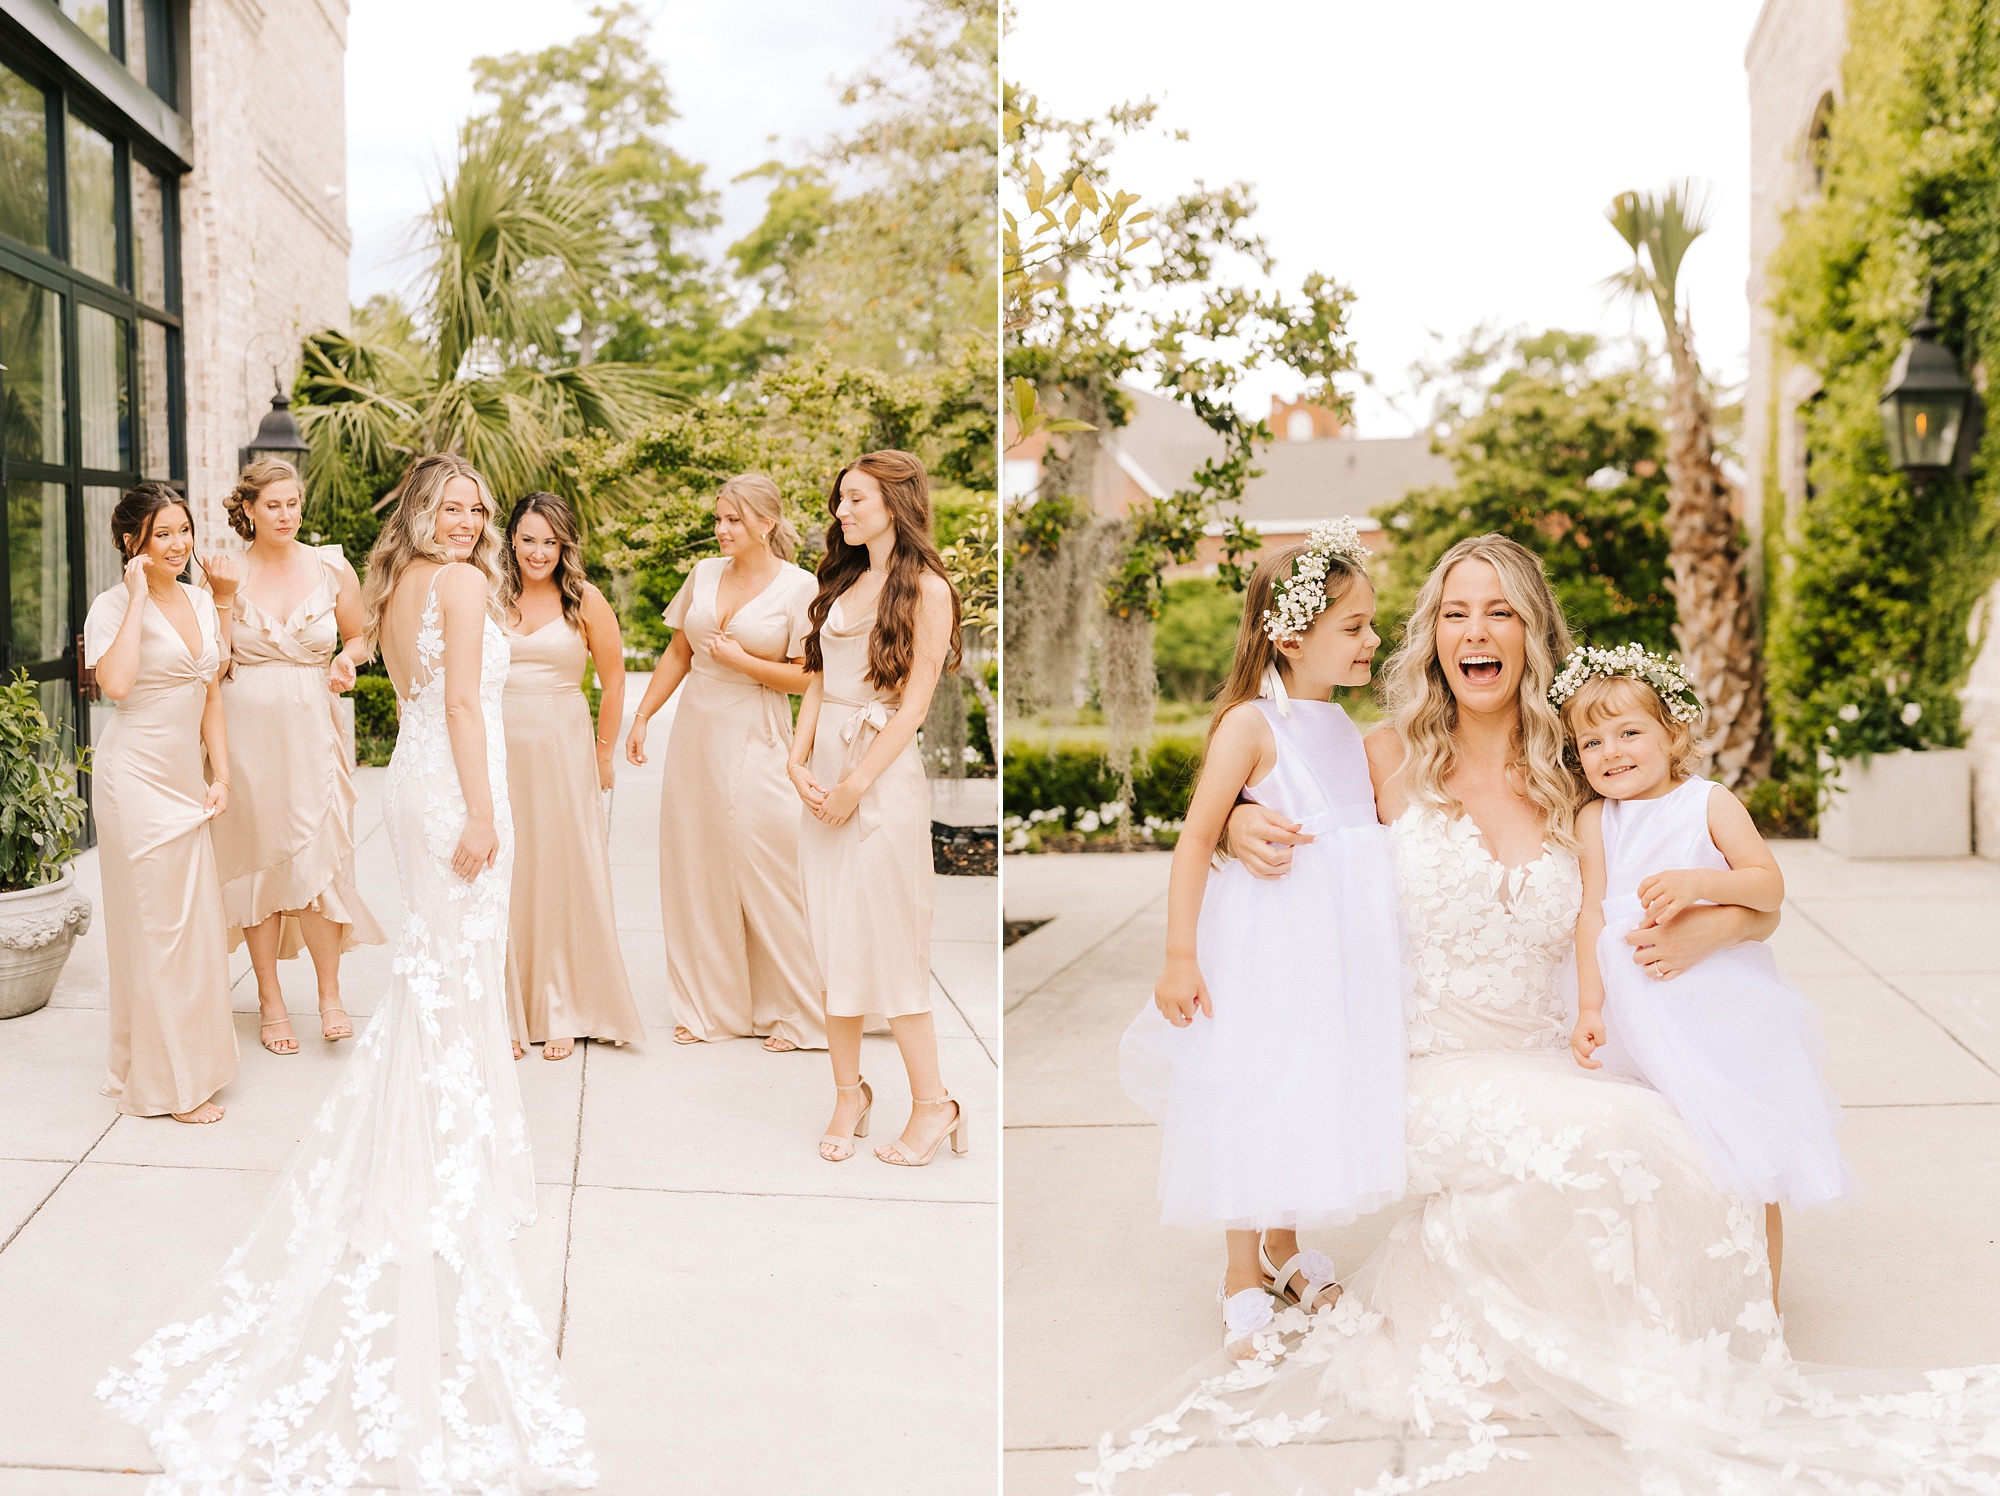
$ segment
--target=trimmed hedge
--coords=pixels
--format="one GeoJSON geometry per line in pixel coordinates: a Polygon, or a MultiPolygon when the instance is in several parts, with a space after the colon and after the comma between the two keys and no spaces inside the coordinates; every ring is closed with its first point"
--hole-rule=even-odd
{"type": "MultiPolygon", "coordinates": [[[[1101,747],[1089,743],[1063,742],[1047,746],[1008,747],[1003,786],[1005,813],[1025,817],[1034,811],[1094,809],[1119,797],[1120,777],[1111,770],[1101,747]]],[[[1137,822],[1149,815],[1175,821],[1185,816],[1200,762],[1203,741],[1198,738],[1159,738],[1152,744],[1140,774],[1134,780],[1135,802],[1130,811],[1137,822]]]]}
{"type": "Polygon", "coordinates": [[[398,730],[399,714],[394,686],[385,674],[364,674],[359,676],[349,694],[355,702],[357,760],[362,765],[383,766],[389,762],[398,730]]]}

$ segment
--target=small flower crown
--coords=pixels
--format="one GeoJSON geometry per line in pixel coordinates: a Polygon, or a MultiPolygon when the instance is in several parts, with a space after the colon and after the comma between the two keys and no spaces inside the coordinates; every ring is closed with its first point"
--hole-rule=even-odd
{"type": "Polygon", "coordinates": [[[1361,568],[1373,553],[1359,542],[1357,521],[1351,516],[1341,516],[1312,526],[1304,553],[1297,558],[1290,577],[1275,590],[1273,604],[1262,613],[1261,624],[1274,644],[1301,637],[1328,603],[1324,584],[1334,558],[1341,558],[1361,568]]]}
{"type": "Polygon", "coordinates": [[[1645,683],[1656,692],[1674,721],[1689,725],[1699,719],[1704,707],[1679,666],[1669,658],[1656,654],[1635,642],[1613,648],[1577,647],[1566,660],[1548,692],[1548,699],[1560,710],[1584,684],[1595,678],[1627,677],[1645,683]]]}

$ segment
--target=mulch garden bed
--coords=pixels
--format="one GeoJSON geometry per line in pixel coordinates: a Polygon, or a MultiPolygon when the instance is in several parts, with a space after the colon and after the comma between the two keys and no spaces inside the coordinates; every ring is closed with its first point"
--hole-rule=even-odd
{"type": "Polygon", "coordinates": [[[940,874],[970,876],[995,876],[998,871],[998,833],[996,827],[960,827],[932,821],[933,858],[935,870],[940,874]]]}

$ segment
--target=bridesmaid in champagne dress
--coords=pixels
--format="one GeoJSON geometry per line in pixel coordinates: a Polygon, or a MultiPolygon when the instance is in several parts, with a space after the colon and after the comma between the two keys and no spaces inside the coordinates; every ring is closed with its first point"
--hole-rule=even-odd
{"type": "Polygon", "coordinates": [[[959,603],[934,542],[927,475],[918,458],[886,449],[866,454],[838,474],[828,505],[832,515],[805,654],[812,681],[801,708],[788,770],[807,811],[800,833],[800,865],[813,948],[820,971],[837,1096],[832,1124],[818,1146],[826,1161],[843,1161],[866,1132],[873,1096],[859,1072],[862,1029],[868,1015],[886,1015],[909,1078],[914,1111],[898,1140],[874,1152],[884,1163],[927,1166],[948,1133],[955,1153],[966,1152],[967,1120],[942,1083],[930,997],[930,930],[933,905],[930,794],[915,739],[942,671],[959,656],[959,603]]]}
{"type": "Polygon", "coordinates": [[[811,574],[791,563],[799,537],[783,514],[780,492],[767,476],[752,473],[733,477],[719,489],[714,507],[720,556],[699,561],[663,615],[676,634],[657,666],[628,738],[628,760],[643,765],[647,723],[685,680],[687,688],[676,709],[667,746],[660,832],[662,912],[670,999],[681,1044],[760,1034],[770,1052],[826,1047],[824,1018],[798,873],[798,811],[786,783],[785,763],[793,737],[787,694],[803,694],[809,681],[803,666],[806,610],[816,588],[811,574]]]}
{"type": "Polygon", "coordinates": [[[223,901],[210,839],[210,822],[229,805],[228,754],[218,675],[223,658],[216,599],[228,605],[235,587],[233,564],[216,557],[208,566],[211,593],[177,579],[193,553],[193,524],[184,498],[166,484],[147,482],[125,494],[111,516],[114,544],[127,561],[122,581],[93,600],[84,627],[84,662],[118,710],[91,763],[92,799],[98,826],[109,975],[109,1055],[104,1094],[117,1098],[119,1112],[202,1124],[220,1120],[224,1110],[210,1099],[235,1075],[239,1053],[230,1009],[223,901]]]}
{"type": "Polygon", "coordinates": [[[501,704],[516,838],[505,978],[515,1058],[536,1042],[550,1062],[569,1057],[578,1038],[631,1044],[645,1037],[619,946],[612,892],[603,792],[613,786],[612,742],[624,708],[623,645],[615,614],[599,589],[584,578],[579,526],[567,503],[553,494],[536,491],[517,501],[507,524],[502,595],[512,659],[501,704]],[[592,660],[602,689],[599,727],[594,728],[581,679],[592,660]]]}
{"type": "Polygon", "coordinates": [[[386,937],[355,888],[353,819],[356,797],[335,704],[367,657],[358,580],[338,545],[312,548],[297,541],[303,494],[298,471],[283,459],[264,458],[244,469],[225,506],[232,527],[250,543],[232,615],[225,620],[232,661],[223,689],[232,758],[233,812],[215,824],[212,838],[223,887],[230,948],[248,942],[261,1008],[260,1042],[276,1055],[297,1053],[276,964],[309,949],[315,969],[322,1037],[333,1042],[354,1033],[339,992],[339,957],[360,944],[386,944],[386,937]]]}

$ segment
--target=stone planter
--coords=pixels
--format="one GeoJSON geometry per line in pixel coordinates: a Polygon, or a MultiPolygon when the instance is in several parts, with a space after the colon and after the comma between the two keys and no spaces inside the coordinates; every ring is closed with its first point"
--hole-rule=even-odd
{"type": "Polygon", "coordinates": [[[53,883],[26,890],[0,892],[0,1019],[22,1016],[42,1008],[48,1001],[75,939],[89,928],[93,908],[89,899],[77,890],[73,868],[53,883]]]}
{"type": "Polygon", "coordinates": [[[1921,751],[1904,750],[1841,763],[1825,792],[1819,814],[1819,841],[1825,847],[1851,859],[1964,857],[1971,853],[1971,789],[1970,756],[1964,748],[1921,751]]]}

